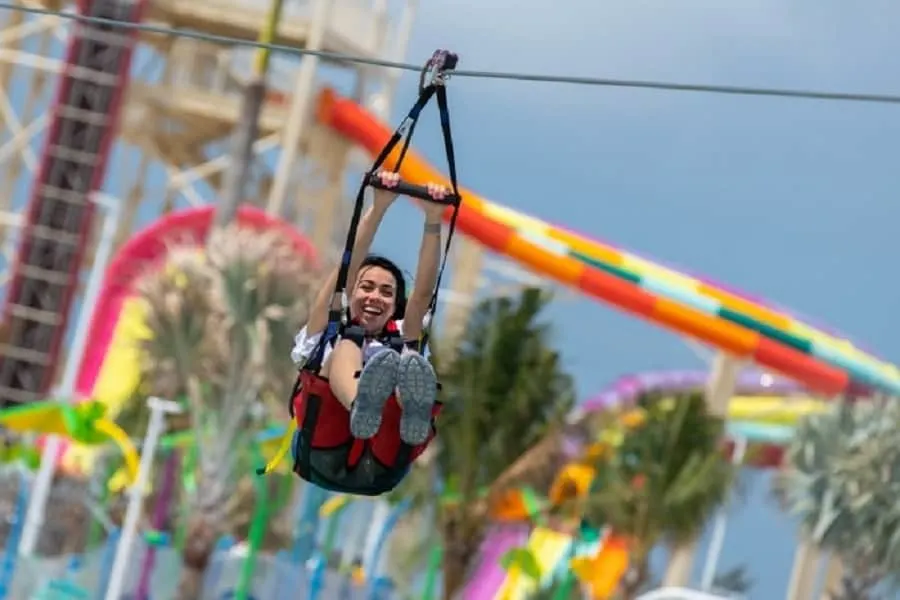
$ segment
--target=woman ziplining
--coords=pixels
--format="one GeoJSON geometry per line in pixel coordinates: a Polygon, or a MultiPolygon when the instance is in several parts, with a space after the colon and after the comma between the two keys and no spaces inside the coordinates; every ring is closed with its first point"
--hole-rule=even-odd
{"type": "MultiPolygon", "coordinates": [[[[335,447],[310,448],[304,457],[300,430],[294,434],[293,452],[295,461],[308,461],[311,467],[332,481],[339,478],[345,486],[372,485],[374,481],[395,476],[393,462],[401,444],[424,449],[432,434],[437,391],[436,375],[428,360],[419,351],[419,341],[427,325],[429,307],[440,266],[442,205],[425,203],[425,222],[416,274],[417,286],[406,299],[406,283],[400,268],[387,258],[368,254],[371,243],[385,214],[398,195],[388,190],[375,190],[371,207],[362,219],[352,252],[348,278],[353,284],[349,294],[347,326],[334,342],[328,342],[319,350],[325,338],[332,287],[338,273],[336,269],[313,304],[309,321],[296,338],[292,357],[298,365],[310,365],[320,351],[318,378],[309,388],[323,392],[322,405],[313,437],[334,436],[335,447]],[[372,440],[368,445],[355,444],[364,440],[372,440]]],[[[395,173],[382,172],[378,176],[388,189],[400,182],[395,173]]],[[[429,183],[428,189],[437,201],[446,195],[444,188],[429,183]]]]}
{"type": "Polygon", "coordinates": [[[419,98],[365,176],[356,200],[341,261],[314,300],[307,325],[296,335],[292,358],[301,369],[289,404],[297,428],[286,436],[277,456],[260,473],[268,472],[290,451],[294,460],[294,472],[304,479],[331,491],[373,496],[394,490],[436,434],[435,420],[440,410],[438,379],[427,357],[427,341],[437,302],[437,297],[460,205],[445,83],[457,60],[454,54],[437,50],[420,77],[419,98]],[[407,298],[406,281],[400,268],[388,258],[368,254],[383,217],[399,194],[422,200],[425,217],[414,288],[407,298]],[[437,97],[452,189],[432,183],[424,186],[403,182],[398,174],[421,111],[433,96],[437,97]],[[403,138],[403,143],[391,171],[381,167],[403,138]],[[449,233],[442,249],[441,220],[450,209],[449,233]],[[372,206],[363,214],[367,187],[373,187],[372,206]]]}

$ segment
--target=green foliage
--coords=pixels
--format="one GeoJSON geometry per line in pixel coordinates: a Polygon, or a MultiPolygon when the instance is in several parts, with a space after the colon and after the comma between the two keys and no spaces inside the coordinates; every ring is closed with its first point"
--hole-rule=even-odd
{"type": "Polygon", "coordinates": [[[518,299],[506,298],[485,300],[475,309],[454,360],[448,365],[437,365],[442,381],[445,410],[440,419],[440,440],[443,450],[438,455],[438,464],[450,488],[471,499],[478,489],[490,486],[512,463],[562,422],[574,404],[575,394],[573,380],[563,367],[560,354],[551,346],[549,326],[538,319],[552,298],[538,289],[526,289],[518,299]]]}
{"type": "Polygon", "coordinates": [[[837,554],[848,571],[857,575],[858,579],[875,582],[880,578],[897,579],[900,574],[900,506],[897,502],[900,492],[900,407],[896,402],[880,403],[840,404],[831,412],[805,418],[799,424],[794,438],[786,452],[786,466],[775,480],[775,491],[788,512],[799,519],[804,532],[813,542],[837,554]]]}
{"type": "Polygon", "coordinates": [[[541,569],[536,557],[529,549],[521,547],[509,549],[501,558],[500,563],[504,570],[508,571],[515,568],[520,570],[522,574],[531,580],[536,582],[540,581],[542,574],[541,569]]]}
{"type": "Polygon", "coordinates": [[[259,396],[278,398],[283,404],[293,382],[283,374],[293,372],[289,351],[293,337],[307,317],[308,303],[316,282],[306,263],[280,234],[247,231],[233,226],[214,234],[205,253],[192,248],[172,248],[166,268],[143,279],[138,291],[148,309],[147,326],[154,333],[144,341],[142,371],[147,390],[170,398],[183,397],[193,400],[200,393],[209,408],[215,412],[237,395],[242,403],[259,396]]]}
{"type": "Polygon", "coordinates": [[[152,335],[142,342],[141,374],[145,392],[169,398],[185,398],[195,440],[201,445],[201,465],[210,466],[203,456],[213,448],[222,460],[250,430],[251,407],[259,406],[269,412],[286,416],[286,400],[292,385],[294,369],[289,354],[293,336],[307,317],[307,302],[316,283],[305,262],[280,234],[252,232],[231,226],[214,234],[205,253],[193,248],[172,248],[165,268],[142,279],[138,292],[147,309],[146,323],[152,335]]]}
{"type": "MultiPolygon", "coordinates": [[[[289,356],[293,337],[308,317],[308,301],[317,288],[317,276],[281,232],[258,232],[230,226],[214,232],[205,250],[194,247],[172,247],[163,268],[144,277],[138,284],[138,294],[146,310],[146,326],[152,334],[141,342],[141,394],[182,400],[187,410],[180,428],[189,428],[196,453],[195,491],[187,524],[185,562],[193,569],[204,564],[219,533],[247,520],[255,492],[249,478],[260,460],[252,451],[252,438],[260,424],[279,417],[287,419],[287,402],[296,371],[289,356]]],[[[134,406],[120,417],[132,427],[142,429],[147,413],[134,406]]]]}
{"type": "Polygon", "coordinates": [[[38,449],[31,444],[24,440],[4,439],[0,440],[0,467],[15,465],[20,465],[28,470],[35,471],[40,464],[41,455],[38,449]]]}
{"type": "Polygon", "coordinates": [[[535,591],[529,596],[529,600],[582,600],[584,597],[578,582],[567,578],[555,580],[546,587],[535,591]]]}
{"type": "MultiPolygon", "coordinates": [[[[552,298],[538,289],[527,289],[517,298],[495,298],[483,301],[475,308],[458,347],[448,362],[434,361],[443,386],[441,397],[445,405],[438,422],[439,433],[430,457],[421,460],[394,495],[416,498],[419,508],[434,500],[434,490],[440,481],[447,495],[455,497],[457,501],[437,507],[437,518],[444,549],[444,574],[445,594],[448,598],[462,585],[470,562],[475,557],[489,519],[484,494],[502,481],[514,486],[528,483],[529,467],[535,465],[542,471],[549,454],[543,449],[559,447],[558,439],[553,437],[574,404],[575,394],[573,381],[564,368],[560,354],[551,344],[549,327],[540,317],[552,298]]],[[[437,357],[444,356],[438,344],[437,357]]]]}
{"type": "Polygon", "coordinates": [[[673,402],[645,403],[646,418],[643,424],[631,430],[610,458],[601,458],[597,465],[598,473],[588,504],[588,517],[591,522],[609,525],[618,533],[635,540],[635,555],[640,561],[659,543],[678,544],[693,538],[727,497],[733,478],[734,469],[721,450],[720,441],[724,426],[723,421],[709,413],[702,395],[692,394],[674,398],[673,402]]]}

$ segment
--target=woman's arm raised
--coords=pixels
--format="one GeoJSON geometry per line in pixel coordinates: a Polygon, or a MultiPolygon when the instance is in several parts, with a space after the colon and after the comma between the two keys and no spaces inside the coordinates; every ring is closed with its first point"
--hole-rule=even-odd
{"type": "MultiPolygon", "coordinates": [[[[364,214],[360,221],[351,255],[347,281],[347,285],[353,285],[356,279],[359,266],[368,254],[377,231],[389,207],[398,196],[389,190],[373,189],[373,204],[364,214]]],[[[314,299],[306,327],[307,335],[314,335],[324,330],[328,323],[328,315],[340,267],[338,266],[328,276],[314,299]]],[[[390,187],[396,186],[399,181],[399,174],[381,171],[378,175],[385,186],[390,187]]]]}
{"type": "MultiPolygon", "coordinates": [[[[418,339],[422,332],[424,318],[428,309],[437,281],[437,277],[441,259],[441,221],[446,205],[425,202],[424,206],[425,220],[419,254],[414,288],[408,300],[403,326],[403,333],[406,340],[418,339]]],[[[446,188],[430,182],[427,186],[430,196],[438,201],[444,198],[448,192],[446,188]]]]}

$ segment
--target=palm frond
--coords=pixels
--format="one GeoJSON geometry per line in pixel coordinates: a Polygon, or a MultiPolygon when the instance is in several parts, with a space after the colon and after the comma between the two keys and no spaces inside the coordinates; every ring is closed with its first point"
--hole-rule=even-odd
{"type": "Polygon", "coordinates": [[[436,360],[435,365],[441,379],[444,408],[438,422],[439,433],[431,463],[436,472],[416,467],[398,494],[417,488],[420,497],[427,499],[436,479],[460,501],[441,507],[438,520],[445,547],[445,581],[450,589],[458,586],[477,550],[489,521],[485,491],[535,482],[548,486],[561,454],[561,425],[574,404],[575,395],[573,380],[565,369],[560,354],[553,348],[550,329],[540,316],[552,298],[539,289],[527,289],[518,298],[494,298],[480,303],[474,310],[451,363],[445,364],[436,360]]]}
{"type": "Polygon", "coordinates": [[[850,572],[867,581],[884,577],[896,580],[900,571],[900,511],[896,500],[900,495],[900,409],[895,401],[887,404],[873,403],[841,404],[829,412],[804,419],[798,426],[794,438],[786,451],[786,464],[774,481],[774,490],[783,507],[800,520],[802,529],[817,544],[836,553],[850,572]]]}
{"type": "Polygon", "coordinates": [[[286,406],[295,371],[289,357],[293,337],[307,317],[308,302],[320,278],[279,232],[255,232],[232,225],[212,234],[205,252],[193,247],[171,247],[164,267],[141,278],[137,293],[144,306],[148,334],[141,342],[141,377],[145,392],[186,401],[194,440],[198,447],[198,483],[205,486],[203,502],[225,504],[246,456],[234,448],[248,448],[252,418],[286,417],[286,406]],[[251,415],[253,405],[267,408],[259,415],[251,415]]]}
{"type": "Polygon", "coordinates": [[[588,501],[588,517],[593,522],[609,525],[619,533],[640,541],[642,547],[648,550],[662,542],[677,544],[696,535],[715,511],[726,499],[733,477],[734,469],[722,453],[718,442],[723,426],[722,420],[709,414],[702,396],[693,394],[675,398],[673,403],[646,401],[641,403],[647,413],[643,424],[629,431],[611,457],[601,457],[596,465],[597,477],[588,501]]]}

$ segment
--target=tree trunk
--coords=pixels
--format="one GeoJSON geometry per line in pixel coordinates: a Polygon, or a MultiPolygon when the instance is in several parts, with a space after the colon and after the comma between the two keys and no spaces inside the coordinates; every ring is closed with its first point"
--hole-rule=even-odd
{"type": "Polygon", "coordinates": [[[202,589],[204,576],[204,572],[189,567],[185,564],[182,570],[176,594],[176,600],[196,600],[202,597],[202,589]]]}
{"type": "Polygon", "coordinates": [[[176,594],[176,600],[197,600],[201,595],[204,576],[221,532],[214,519],[210,519],[207,515],[201,513],[192,516],[187,526],[186,539],[183,554],[183,566],[176,594]]]}
{"type": "Polygon", "coordinates": [[[455,596],[465,585],[465,579],[468,567],[468,556],[457,552],[445,552],[444,556],[443,575],[443,591],[442,596],[443,600],[452,600],[455,596]]]}
{"type": "Polygon", "coordinates": [[[443,565],[443,600],[451,600],[462,590],[465,585],[470,565],[477,559],[480,547],[484,538],[484,523],[480,518],[472,514],[463,506],[455,509],[445,509],[442,518],[442,535],[444,544],[443,565]]]}

